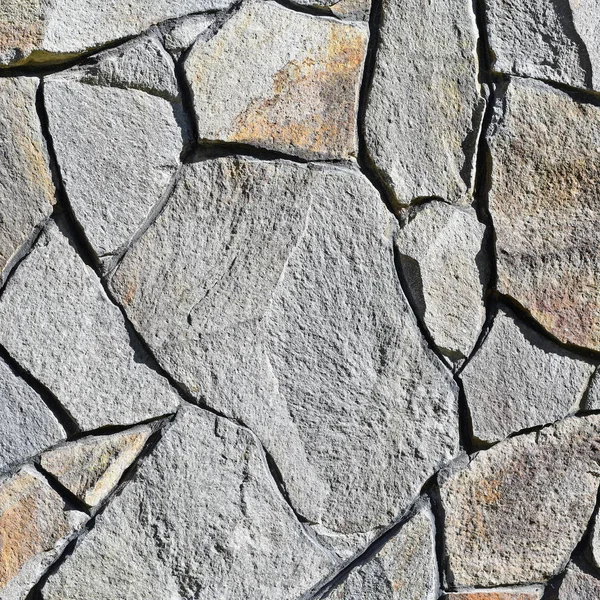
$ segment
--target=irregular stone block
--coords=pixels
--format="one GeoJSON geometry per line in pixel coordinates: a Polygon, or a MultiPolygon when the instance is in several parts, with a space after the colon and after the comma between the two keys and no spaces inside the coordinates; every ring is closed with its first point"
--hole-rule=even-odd
{"type": "Polygon", "coordinates": [[[597,600],[600,596],[600,580],[575,568],[568,568],[560,586],[557,600],[597,600]]]}
{"type": "Polygon", "coordinates": [[[41,235],[34,248],[8,282],[0,299],[0,323],[10,323],[10,327],[0,327],[0,342],[17,362],[48,388],[59,400],[83,431],[111,424],[130,424],[176,411],[180,399],[165,379],[146,365],[143,351],[134,352],[120,311],[107,297],[97,276],[81,259],[52,220],[41,235]]]}
{"type": "Polygon", "coordinates": [[[445,600],[541,600],[544,592],[543,588],[537,587],[518,589],[513,588],[482,590],[475,590],[468,592],[462,592],[446,594],[444,597],[445,600]]]}
{"type": "Polygon", "coordinates": [[[66,547],[72,534],[84,525],[88,518],[85,514],[74,510],[66,509],[64,500],[52,489],[41,475],[31,467],[26,466],[13,476],[0,479],[0,595],[3,600],[24,600],[31,588],[66,547]]]}
{"type": "Polygon", "coordinates": [[[596,350],[600,349],[600,313],[597,289],[600,285],[600,153],[600,108],[589,104],[577,103],[564,93],[539,82],[513,79],[505,91],[499,90],[497,113],[488,133],[492,159],[492,188],[490,194],[490,209],[495,226],[499,291],[512,297],[525,307],[542,326],[559,340],[596,350]]]}
{"type": "Polygon", "coordinates": [[[231,600],[287,598],[299,598],[321,579],[335,565],[329,555],[310,538],[281,497],[270,475],[263,452],[254,435],[245,429],[194,407],[181,408],[173,425],[141,466],[135,477],[97,518],[95,526],[47,583],[42,592],[44,600],[105,600],[109,598],[125,598],[129,600],[202,598],[206,600],[224,598],[231,600]]]}
{"type": "Polygon", "coordinates": [[[598,513],[594,520],[594,524],[591,533],[591,540],[590,538],[591,546],[591,554],[592,560],[596,567],[600,569],[600,525],[598,517],[598,513]]]}
{"type": "Polygon", "coordinates": [[[367,103],[364,131],[367,150],[375,168],[393,193],[395,202],[400,206],[407,205],[416,198],[439,197],[453,203],[470,204],[474,180],[477,145],[485,105],[477,79],[478,67],[476,53],[477,29],[471,3],[467,0],[450,0],[434,3],[424,0],[383,0],[379,42],[373,79],[367,103]]]}
{"type": "MultiPolygon", "coordinates": [[[[20,77],[16,78],[0,78],[0,167],[0,285],[3,284],[10,269],[21,257],[23,245],[29,240],[33,240],[51,213],[55,202],[55,192],[49,164],[49,159],[36,108],[36,96],[39,80],[35,78],[20,77]]],[[[0,40],[2,35],[0,26],[0,40]]]]}
{"type": "Polygon", "coordinates": [[[560,347],[517,320],[514,314],[506,308],[501,307],[483,344],[461,373],[475,437],[484,442],[495,442],[521,430],[555,421],[580,410],[583,397],[595,369],[595,365],[560,347]]]}
{"type": "Polygon", "coordinates": [[[158,219],[126,254],[110,284],[114,294],[163,367],[199,401],[248,425],[259,437],[279,467],[294,508],[312,522],[348,538],[386,526],[406,510],[428,478],[457,452],[456,388],[448,372],[426,347],[399,285],[393,259],[394,220],[367,179],[355,169],[300,164],[283,161],[262,161],[234,157],[187,163],[172,196],[158,219]]]}
{"type": "Polygon", "coordinates": [[[562,570],[585,532],[596,503],[599,476],[597,462],[600,458],[600,416],[572,417],[537,432],[511,438],[474,457],[466,468],[448,473],[439,483],[444,513],[447,572],[450,585],[483,587],[544,582],[562,570]]]}
{"type": "Polygon", "coordinates": [[[554,81],[574,86],[600,90],[600,0],[594,0],[492,0],[486,0],[486,17],[489,41],[494,61],[493,68],[500,72],[554,81]]]}
{"type": "Polygon", "coordinates": [[[359,91],[368,38],[367,24],[349,23],[295,12],[273,2],[254,0],[246,3],[230,18],[212,38],[195,44],[185,62],[185,73],[191,89],[200,139],[242,143],[312,159],[347,159],[357,155],[357,134],[356,127],[359,91]]]}
{"type": "Polygon", "coordinates": [[[175,22],[169,23],[162,27],[163,39],[164,47],[177,58],[195,42],[199,35],[203,34],[215,22],[216,14],[206,14],[192,15],[175,22]]]}
{"type": "Polygon", "coordinates": [[[486,314],[483,298],[490,272],[488,260],[483,256],[482,245],[485,226],[478,221],[474,210],[454,207],[442,202],[432,201],[420,207],[412,219],[399,232],[396,243],[400,256],[401,267],[409,288],[413,306],[442,353],[454,361],[459,361],[469,356],[476,343],[485,322],[486,314]]]}
{"type": "Polygon", "coordinates": [[[102,436],[90,436],[59,447],[42,455],[40,461],[42,467],[84,503],[91,507],[98,505],[114,490],[126,470],[135,460],[143,449],[152,431],[147,425],[115,434],[102,436]]]}
{"type": "Polygon", "coordinates": [[[180,155],[189,132],[182,130],[182,111],[172,59],[154,38],[148,37],[98,55],[90,65],[61,72],[45,79],[44,97],[55,149],[66,191],[75,215],[97,256],[106,259],[124,246],[142,225],[154,207],[163,199],[179,166],[180,155]]]}
{"type": "Polygon", "coordinates": [[[0,471],[4,471],[13,466],[23,462],[65,438],[66,433],[40,396],[19,377],[14,373],[4,361],[0,359],[0,471]]]}

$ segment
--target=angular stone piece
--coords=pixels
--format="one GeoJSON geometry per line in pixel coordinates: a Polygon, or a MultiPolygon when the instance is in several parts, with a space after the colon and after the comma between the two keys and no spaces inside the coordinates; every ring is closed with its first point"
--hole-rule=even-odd
{"type": "Polygon", "coordinates": [[[475,590],[468,592],[461,592],[446,594],[443,600],[541,600],[545,589],[538,587],[529,587],[524,589],[506,588],[502,589],[500,588],[485,590],[475,590]]]}
{"type": "Polygon", "coordinates": [[[462,372],[461,376],[473,426],[473,435],[480,441],[495,442],[521,430],[540,425],[551,423],[581,409],[581,402],[595,369],[595,365],[562,348],[520,322],[510,310],[501,307],[494,320],[492,328],[481,347],[462,372]]]}
{"type": "Polygon", "coordinates": [[[130,424],[175,411],[179,403],[179,398],[165,379],[147,366],[142,350],[133,351],[121,312],[107,297],[96,275],[82,260],[52,220],[41,235],[33,250],[10,279],[0,299],[0,323],[10,323],[10,327],[0,327],[0,342],[15,360],[50,390],[84,431],[110,424],[130,424]]]}
{"type": "Polygon", "coordinates": [[[0,597],[4,600],[23,600],[33,586],[64,549],[71,535],[87,521],[87,515],[76,510],[65,510],[65,502],[32,467],[25,466],[15,475],[0,480],[0,597]]]}
{"type": "Polygon", "coordinates": [[[554,81],[574,86],[600,90],[600,0],[486,0],[486,16],[489,40],[494,60],[493,68],[500,72],[554,81]]]}
{"type": "Polygon", "coordinates": [[[104,500],[116,487],[125,471],[139,455],[152,431],[147,425],[111,435],[87,437],[67,444],[45,453],[41,457],[41,466],[88,506],[94,507],[104,500]]]}
{"type": "Polygon", "coordinates": [[[199,35],[203,34],[215,22],[216,14],[206,14],[192,15],[175,22],[167,24],[161,28],[163,35],[163,39],[164,47],[175,56],[178,57],[186,50],[193,45],[199,35]]]}
{"type": "Polygon", "coordinates": [[[399,532],[385,544],[381,550],[367,562],[355,568],[343,583],[338,586],[327,598],[334,600],[431,600],[438,598],[438,576],[435,552],[435,529],[433,516],[428,508],[421,508],[419,512],[403,525],[399,532]]]}
{"type": "Polygon", "coordinates": [[[450,0],[432,3],[428,0],[383,0],[380,34],[376,63],[365,118],[365,139],[368,153],[375,167],[392,191],[398,205],[408,205],[414,198],[439,197],[452,203],[470,204],[474,180],[477,145],[485,105],[477,79],[478,67],[476,53],[477,29],[471,3],[467,0],[450,0]]]}
{"type": "Polygon", "coordinates": [[[166,193],[177,170],[185,139],[189,136],[184,123],[172,59],[154,37],[147,37],[98,55],[90,65],[61,72],[46,79],[44,94],[50,129],[65,188],[74,212],[97,256],[106,258],[125,246],[166,193]]]}
{"type": "Polygon", "coordinates": [[[357,155],[357,133],[356,128],[359,91],[368,38],[368,29],[365,23],[349,23],[295,12],[275,3],[262,0],[249,0],[235,13],[210,40],[196,42],[185,62],[185,73],[191,89],[200,139],[242,143],[312,159],[346,159],[357,155]]]}
{"type": "Polygon", "coordinates": [[[573,550],[584,534],[595,506],[598,486],[600,451],[600,416],[572,417],[537,432],[511,438],[475,456],[466,468],[449,473],[439,484],[443,504],[448,577],[450,585],[484,587],[545,582],[565,567],[573,550]]]}
{"type": "Polygon", "coordinates": [[[590,384],[586,394],[583,409],[586,410],[600,410],[600,370],[596,368],[596,370],[590,381],[590,384]]]}
{"type": "Polygon", "coordinates": [[[597,568],[600,569],[600,524],[598,514],[596,515],[593,528],[591,534],[591,553],[592,559],[597,568]]]}
{"type": "Polygon", "coordinates": [[[282,498],[269,472],[263,452],[254,435],[230,422],[193,407],[182,408],[173,425],[139,469],[134,479],[97,518],[95,526],[42,590],[44,600],[86,600],[167,598],[177,600],[188,598],[243,600],[248,599],[299,598],[329,572],[335,565],[330,556],[309,537],[282,498]]]}
{"type": "Polygon", "coordinates": [[[278,465],[294,508],[312,522],[349,537],[386,526],[408,508],[427,479],[457,451],[456,388],[447,370],[425,346],[413,315],[402,294],[393,261],[394,222],[368,180],[355,169],[277,161],[262,161],[233,157],[186,164],[172,196],[158,219],[126,254],[110,284],[114,294],[163,367],[198,400],[248,425],[258,436],[278,465]]]}
{"type": "Polygon", "coordinates": [[[110,42],[137,35],[156,23],[188,14],[208,10],[228,7],[231,0],[144,0],[124,3],[119,0],[88,0],[83,4],[78,0],[4,0],[0,6],[0,66],[12,66],[27,63],[56,63],[96,49],[110,42]]]}
{"type": "MultiPolygon", "coordinates": [[[[0,286],[4,283],[7,273],[21,256],[20,250],[25,242],[32,240],[52,212],[55,196],[47,151],[36,109],[36,96],[39,80],[35,78],[20,77],[16,78],[0,78],[0,172],[0,286]]],[[[0,40],[3,31],[0,26],[0,40]]]]}
{"type": "Polygon", "coordinates": [[[39,395],[11,370],[5,362],[0,359],[0,472],[25,461],[49,447],[64,439],[67,434],[39,395]]]}
{"type": "Polygon", "coordinates": [[[400,231],[396,239],[403,274],[408,284],[413,306],[442,353],[451,359],[457,361],[468,357],[475,345],[485,322],[486,314],[483,298],[490,271],[488,262],[482,253],[482,243],[485,226],[478,221],[474,210],[453,207],[443,202],[433,201],[419,207],[414,217],[400,231]]]}
{"type": "Polygon", "coordinates": [[[600,580],[575,568],[568,568],[560,586],[557,600],[597,600],[600,596],[600,580]]]}
{"type": "Polygon", "coordinates": [[[493,162],[490,208],[495,226],[499,291],[512,297],[530,312],[546,330],[562,341],[598,350],[600,346],[600,146],[600,108],[589,104],[577,103],[564,93],[539,82],[513,79],[505,91],[499,90],[497,113],[488,133],[493,162]]]}

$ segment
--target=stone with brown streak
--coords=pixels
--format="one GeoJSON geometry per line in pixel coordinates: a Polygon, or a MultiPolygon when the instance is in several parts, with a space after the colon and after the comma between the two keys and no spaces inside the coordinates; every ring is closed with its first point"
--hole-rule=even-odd
{"type": "Polygon", "coordinates": [[[544,589],[540,587],[532,588],[520,589],[509,588],[501,589],[479,590],[475,591],[451,593],[444,596],[444,600],[541,600],[544,589]]]}

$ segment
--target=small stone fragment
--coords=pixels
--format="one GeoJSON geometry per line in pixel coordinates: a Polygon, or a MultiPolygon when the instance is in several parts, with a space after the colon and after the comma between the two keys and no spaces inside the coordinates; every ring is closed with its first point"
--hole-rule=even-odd
{"type": "Polygon", "coordinates": [[[500,588],[485,590],[475,590],[468,592],[461,592],[446,594],[443,600],[541,600],[544,592],[543,588],[530,587],[521,589],[509,588],[500,589],[500,588]]]}
{"type": "Polygon", "coordinates": [[[568,568],[560,586],[557,600],[598,600],[600,597],[600,580],[573,567],[574,568],[568,568]]]}
{"type": "Polygon", "coordinates": [[[200,14],[190,16],[173,23],[169,23],[162,28],[164,47],[177,58],[186,50],[191,47],[198,37],[205,32],[215,22],[216,14],[200,14]]]}
{"type": "Polygon", "coordinates": [[[85,514],[78,511],[66,509],[64,500],[53,490],[39,473],[29,466],[25,466],[16,475],[0,479],[0,597],[4,600],[24,600],[33,586],[65,548],[71,535],[84,525],[88,518],[85,514]]]}
{"type": "Polygon", "coordinates": [[[476,52],[477,30],[471,2],[467,0],[449,0],[433,3],[429,0],[383,0],[382,14],[376,63],[365,116],[365,138],[367,151],[376,169],[392,191],[398,206],[407,205],[417,198],[438,197],[452,203],[469,204],[474,182],[477,145],[485,103],[477,80],[478,66],[476,52]]]}
{"type": "Polygon", "coordinates": [[[51,576],[42,592],[44,600],[101,600],[121,598],[144,600],[150,598],[189,599],[268,600],[278,598],[299,598],[336,566],[330,556],[309,537],[280,495],[269,472],[263,452],[254,435],[244,428],[194,407],[181,408],[173,425],[141,466],[135,477],[98,517],[95,526],[57,572],[51,576]]]}
{"type": "Polygon", "coordinates": [[[490,194],[490,209],[495,226],[499,291],[515,299],[550,333],[561,341],[596,350],[600,349],[600,151],[600,107],[576,102],[563,92],[536,81],[513,79],[505,92],[499,91],[498,111],[488,133],[492,157],[492,188],[490,194]],[[503,115],[500,106],[506,106],[503,115]]]}
{"type": "Polygon", "coordinates": [[[483,298],[490,271],[487,259],[483,256],[482,245],[485,226],[478,221],[474,209],[453,207],[443,202],[432,201],[419,208],[413,218],[398,234],[396,243],[400,256],[401,267],[409,288],[413,306],[442,353],[454,361],[459,361],[469,356],[481,332],[486,316],[483,298]]]}
{"type": "MultiPolygon", "coordinates": [[[[350,19],[360,21],[368,21],[371,8],[371,0],[333,0],[333,3],[328,6],[330,12],[339,18],[346,19],[350,19]]],[[[299,4],[300,4],[299,0],[294,0],[299,4]]]]}
{"type": "Polygon", "coordinates": [[[592,559],[597,568],[600,569],[600,525],[598,515],[597,513],[596,515],[593,528],[591,534],[591,553],[592,559]]]}
{"type": "Polygon", "coordinates": [[[67,444],[45,453],[41,457],[41,466],[77,497],[90,507],[94,507],[104,500],[117,485],[126,469],[131,465],[141,452],[152,431],[147,425],[112,435],[87,437],[67,444]]]}
{"type": "Polygon", "coordinates": [[[545,582],[565,567],[574,549],[584,534],[595,507],[598,488],[600,449],[600,415],[572,417],[537,432],[511,438],[474,457],[466,468],[454,470],[441,478],[440,488],[445,526],[444,530],[449,584],[453,586],[489,587],[507,585],[522,585],[545,582]]]}
{"type": "Polygon", "coordinates": [[[0,472],[25,461],[49,447],[66,438],[66,433],[40,396],[19,377],[14,373],[4,361],[0,358],[0,472]]]}
{"type": "Polygon", "coordinates": [[[520,322],[510,310],[501,307],[483,344],[461,373],[475,439],[491,443],[500,440],[515,432],[532,427],[551,423],[581,409],[581,402],[594,370],[595,365],[562,348],[520,322]]]}
{"type": "MultiPolygon", "coordinates": [[[[0,173],[0,286],[4,282],[9,271],[22,255],[21,248],[28,241],[33,239],[51,213],[55,202],[55,192],[49,164],[49,159],[36,108],[36,97],[39,80],[31,77],[8,78],[0,78],[0,173]]],[[[0,26],[0,40],[3,31],[0,26]]],[[[3,10],[0,6],[0,19],[3,10]]]]}
{"type": "Polygon", "coordinates": [[[54,222],[50,221],[32,251],[9,280],[0,299],[0,323],[10,323],[10,327],[0,327],[0,343],[19,364],[50,390],[84,431],[112,424],[131,424],[175,411],[179,403],[178,395],[171,389],[167,381],[146,365],[141,350],[134,352],[120,311],[107,297],[97,276],[81,259],[54,222]]]}
{"type": "Polygon", "coordinates": [[[249,0],[207,41],[201,40],[195,44],[185,62],[185,71],[191,90],[200,139],[248,144],[309,159],[348,159],[357,155],[357,133],[356,128],[359,91],[368,38],[368,27],[362,23],[352,23],[295,12],[276,3],[262,0],[249,0]]]}

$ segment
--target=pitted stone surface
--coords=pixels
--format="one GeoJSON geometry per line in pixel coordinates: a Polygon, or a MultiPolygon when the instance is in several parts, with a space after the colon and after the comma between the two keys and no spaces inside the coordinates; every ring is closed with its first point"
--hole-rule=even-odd
{"type": "Polygon", "coordinates": [[[98,518],[95,526],[42,590],[44,600],[103,600],[122,597],[131,600],[145,600],[156,597],[177,600],[188,598],[243,600],[248,599],[299,598],[323,577],[335,564],[327,553],[310,538],[281,497],[269,472],[263,452],[256,438],[249,431],[194,407],[181,409],[175,422],[140,468],[135,478],[98,518]]]}
{"type": "Polygon", "coordinates": [[[242,143],[311,159],[346,159],[357,155],[357,136],[356,127],[359,90],[368,37],[367,24],[346,22],[294,12],[276,3],[263,0],[249,0],[221,28],[210,40],[196,42],[185,62],[185,73],[190,86],[200,139],[242,143]]]}
{"type": "Polygon", "coordinates": [[[600,580],[573,567],[574,568],[568,568],[560,585],[558,596],[557,600],[597,600],[600,596],[600,580]]]}

